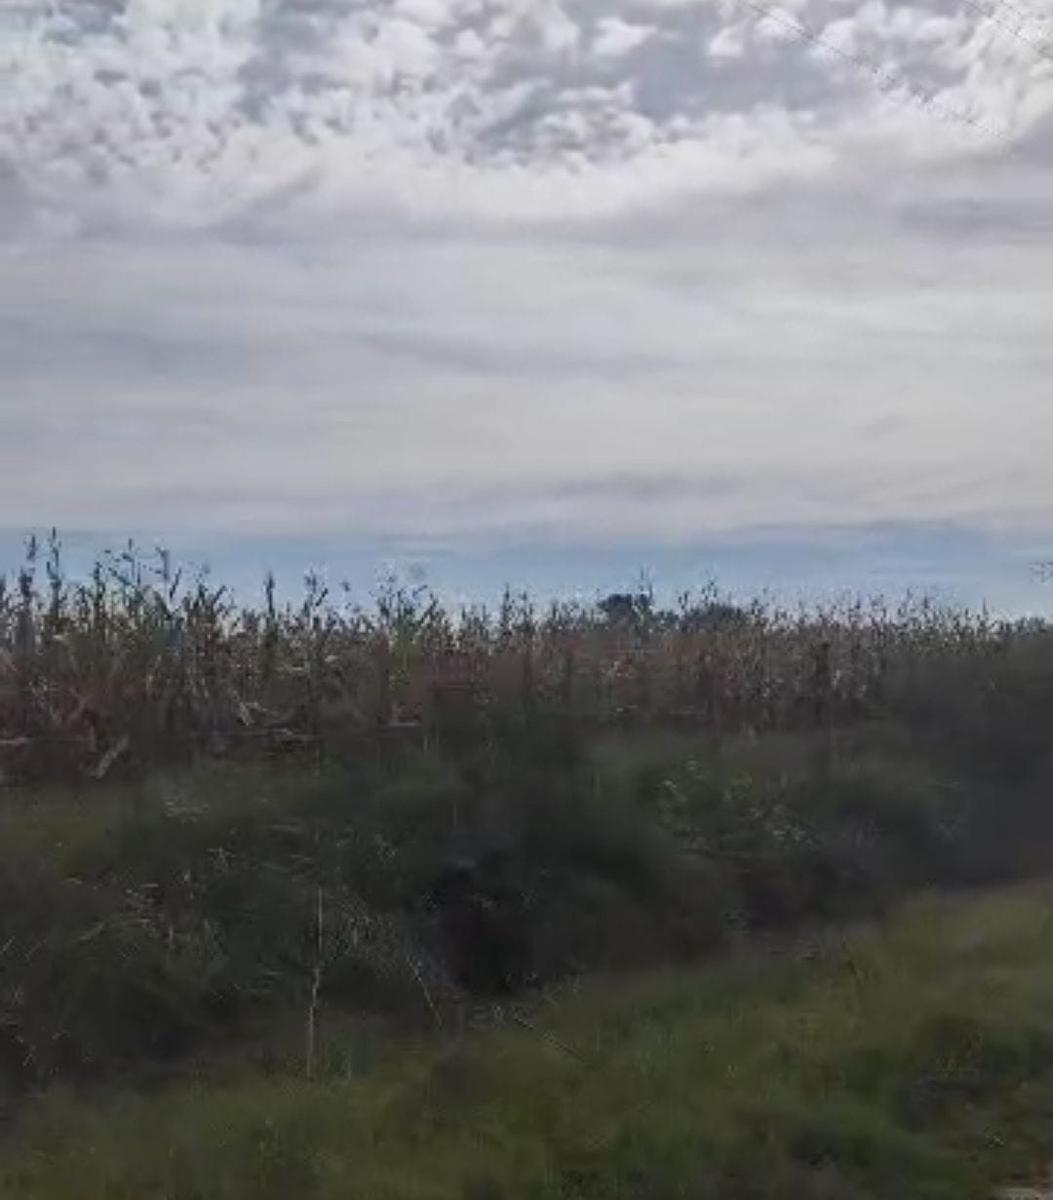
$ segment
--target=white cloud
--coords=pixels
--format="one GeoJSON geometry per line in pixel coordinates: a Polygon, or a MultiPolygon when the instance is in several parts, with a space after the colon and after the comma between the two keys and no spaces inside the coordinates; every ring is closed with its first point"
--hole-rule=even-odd
{"type": "Polygon", "coordinates": [[[746,29],[741,25],[729,25],[720,28],[709,40],[707,46],[707,52],[709,56],[718,59],[728,59],[741,58],[745,50],[746,40],[746,29]]]}
{"type": "Polygon", "coordinates": [[[635,50],[652,38],[657,31],[655,26],[634,24],[615,17],[608,17],[598,20],[592,46],[593,53],[603,58],[618,58],[635,50]]]}
{"type": "Polygon", "coordinates": [[[975,11],[930,4],[792,0],[767,16],[738,0],[451,0],[60,0],[8,25],[0,53],[0,505],[5,522],[119,528],[128,521],[189,529],[464,534],[481,529],[676,539],[755,524],[949,520],[996,529],[1053,527],[1049,489],[1052,233],[1048,202],[1053,153],[1053,64],[975,11]],[[844,54],[857,55],[885,71],[883,86],[844,54]],[[794,32],[795,20],[843,53],[794,32]]]}
{"type": "Polygon", "coordinates": [[[912,153],[921,127],[927,140],[968,158],[1001,136],[1003,146],[1048,120],[1053,106],[1053,64],[974,10],[952,16],[933,8],[868,1],[844,6],[823,28],[821,0],[796,0],[770,9],[697,1],[600,5],[592,0],[406,0],[316,0],[308,6],[293,0],[132,0],[122,8],[100,0],[60,0],[0,43],[0,153],[39,205],[87,220],[206,227],[277,195],[287,196],[293,222],[317,194],[352,208],[383,193],[387,204],[422,195],[427,206],[503,219],[541,219],[610,211],[612,194],[628,206],[769,185],[786,130],[795,130],[802,173],[810,174],[817,156],[835,161],[870,131],[912,153]],[[806,43],[796,22],[843,50],[894,71],[904,111],[890,123],[887,100],[866,70],[806,43]],[[971,112],[988,132],[961,139],[951,109],[971,112]],[[586,97],[602,87],[617,110],[600,122],[586,97]],[[729,146],[726,133],[731,120],[755,134],[729,146]],[[937,92],[929,112],[916,102],[923,88],[937,92]],[[583,138],[553,136],[554,128],[582,131],[583,138]],[[692,65],[691,46],[705,48],[692,65]]]}
{"type": "MultiPolygon", "coordinates": [[[[670,542],[755,524],[949,520],[994,529],[1049,528],[1048,446],[1053,444],[1053,411],[1047,403],[1053,258],[1048,237],[963,236],[947,225],[948,244],[932,238],[919,216],[953,211],[945,180],[917,209],[892,196],[871,207],[800,196],[736,213],[683,211],[664,241],[635,242],[628,228],[615,241],[511,236],[479,241],[467,231],[406,238],[395,226],[337,245],[328,238],[294,248],[219,243],[199,236],[153,247],[115,242],[9,251],[0,262],[0,372],[7,436],[0,451],[0,505],[9,522],[119,528],[127,517],[166,528],[449,535],[530,529],[561,537],[637,536],[670,542]]],[[[1011,206],[994,228],[1012,228],[1011,206]]]]}

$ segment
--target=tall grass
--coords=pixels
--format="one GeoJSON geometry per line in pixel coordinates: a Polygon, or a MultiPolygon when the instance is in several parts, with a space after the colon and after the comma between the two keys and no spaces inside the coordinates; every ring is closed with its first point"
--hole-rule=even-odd
{"type": "Polygon", "coordinates": [[[706,970],[669,972],[623,981],[598,980],[555,996],[517,1025],[451,1044],[413,1045],[363,1064],[353,1036],[336,1036],[316,1077],[306,1081],[297,1060],[264,1073],[240,1067],[188,1078],[160,1091],[86,1100],[59,1092],[25,1115],[0,1161],[0,1196],[8,1200],[284,1200],[293,1195],[309,1200],[890,1200],[984,1200],[1048,1162],[1053,1082],[1053,911],[1047,894],[1023,892],[968,901],[914,904],[880,932],[818,939],[794,953],[727,960],[706,970]]]}
{"type": "Polygon", "coordinates": [[[895,607],[879,601],[795,611],[764,602],[733,606],[711,587],[662,609],[646,589],[592,604],[555,603],[542,610],[526,596],[507,593],[497,608],[446,609],[428,591],[387,581],[368,609],[309,575],[299,603],[278,603],[273,577],[267,580],[262,605],[237,604],[226,587],[175,567],[166,551],[141,556],[133,547],[103,557],[83,580],[67,578],[57,535],[44,544],[30,540],[22,570],[0,582],[0,772],[9,781],[95,776],[207,754],[330,753],[363,746],[435,745],[461,753],[555,719],[585,735],[615,728],[680,728],[715,735],[838,728],[899,717],[928,718],[945,679],[953,681],[956,703],[982,708],[1006,663],[1053,654],[1053,634],[1043,624],[1003,621],[909,600],[895,607]]]}

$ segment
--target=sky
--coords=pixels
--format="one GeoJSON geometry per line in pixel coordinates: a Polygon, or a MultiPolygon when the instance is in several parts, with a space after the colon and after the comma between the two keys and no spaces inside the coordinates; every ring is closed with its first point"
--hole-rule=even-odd
{"type": "Polygon", "coordinates": [[[1016,612],[1053,612],[1053,590],[1033,567],[1053,554],[1053,11],[1034,0],[781,0],[247,0],[0,0],[0,563],[13,561],[24,533],[58,525],[74,548],[159,540],[240,580],[317,566],[362,582],[391,566],[464,597],[509,583],[565,594],[624,586],[645,570],[661,588],[708,581],[794,596],[914,589],[1016,612]]]}

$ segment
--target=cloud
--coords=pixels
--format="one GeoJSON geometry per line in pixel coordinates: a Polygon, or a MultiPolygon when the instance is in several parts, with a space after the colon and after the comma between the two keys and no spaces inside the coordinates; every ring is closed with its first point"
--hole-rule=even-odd
{"type": "Polygon", "coordinates": [[[565,0],[21,0],[0,9],[0,511],[9,525],[231,533],[597,544],[618,539],[670,546],[783,524],[798,530],[920,523],[1039,538],[1053,529],[1047,449],[1053,444],[1050,174],[1053,167],[1053,62],[972,4],[859,0],[565,0]]]}
{"type": "Polygon", "coordinates": [[[392,203],[419,216],[470,212],[492,220],[587,216],[699,194],[734,192],[832,167],[847,147],[874,137],[912,154],[917,144],[967,159],[1045,125],[1053,108],[1053,60],[973,7],[956,13],[871,0],[830,9],[820,0],[771,7],[730,0],[596,3],[592,0],[310,0],[58,0],[31,10],[15,4],[0,49],[0,69],[5,79],[0,158],[42,209],[71,213],[94,227],[133,223],[204,228],[278,195],[300,216],[313,200],[330,212],[392,203]],[[964,128],[950,113],[971,114],[978,126],[964,128]]]}
{"type": "Polygon", "coordinates": [[[658,32],[654,25],[640,25],[625,21],[617,17],[600,18],[596,23],[592,48],[593,53],[603,58],[618,58],[630,53],[651,39],[658,32]]]}
{"type": "Polygon", "coordinates": [[[0,260],[0,380],[6,435],[0,449],[0,508],[12,524],[85,522],[113,530],[130,515],[158,527],[469,536],[490,531],[580,538],[649,537],[666,543],[754,524],[954,520],[989,529],[1049,528],[1048,446],[1053,444],[1053,413],[1044,393],[1052,364],[1048,292],[1053,255],[1042,232],[1011,239],[959,229],[956,242],[930,238],[915,206],[891,224],[888,208],[833,200],[794,209],[782,198],[712,223],[688,209],[668,242],[473,237],[465,232],[278,245],[187,236],[163,242],[105,240],[10,251],[0,260]]]}

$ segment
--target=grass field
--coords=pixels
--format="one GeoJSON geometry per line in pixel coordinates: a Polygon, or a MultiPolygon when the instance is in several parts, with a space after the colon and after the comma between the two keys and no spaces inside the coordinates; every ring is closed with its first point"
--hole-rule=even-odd
{"type": "Polygon", "coordinates": [[[57,1092],[28,1110],[3,1148],[0,1193],[7,1200],[259,1200],[368,1198],[372,1200],[551,1200],[785,1197],[977,1200],[1036,1166],[1053,1147],[1053,895],[1033,886],[974,897],[914,900],[876,930],[798,939],[728,955],[704,968],[596,978],[531,1001],[522,1024],[458,1037],[388,1041],[372,1059],[358,1053],[359,1035],[345,1029],[327,1033],[319,1075],[308,1082],[298,1056],[263,1069],[244,1065],[208,1066],[152,1090],[82,1097],[57,1092]]]}

